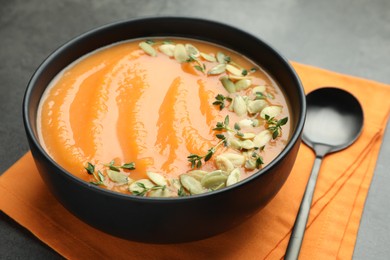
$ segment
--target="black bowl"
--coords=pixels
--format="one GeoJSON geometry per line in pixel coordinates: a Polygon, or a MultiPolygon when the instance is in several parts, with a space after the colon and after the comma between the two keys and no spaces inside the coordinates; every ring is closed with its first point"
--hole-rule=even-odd
{"type": "Polygon", "coordinates": [[[193,241],[216,235],[240,224],[261,210],[278,192],[289,175],[296,158],[301,139],[306,110],[305,97],[303,88],[295,72],[286,60],[274,49],[256,37],[233,27],[216,22],[193,18],[158,17],[130,20],[101,27],[83,34],[62,46],[49,56],[37,70],[28,84],[24,99],[23,110],[24,123],[31,151],[41,176],[51,191],[64,207],[83,221],[96,228],[116,236],[135,241],[154,243],[173,243],[193,241]],[[164,198],[139,197],[117,193],[91,185],[67,172],[50,157],[42,147],[38,139],[37,128],[37,109],[41,96],[52,79],[65,67],[82,56],[101,47],[117,42],[140,37],[144,38],[156,36],[186,37],[208,41],[230,48],[250,58],[266,70],[283,88],[291,106],[292,135],[286,147],[272,162],[257,173],[235,185],[216,191],[188,197],[164,198]]]}

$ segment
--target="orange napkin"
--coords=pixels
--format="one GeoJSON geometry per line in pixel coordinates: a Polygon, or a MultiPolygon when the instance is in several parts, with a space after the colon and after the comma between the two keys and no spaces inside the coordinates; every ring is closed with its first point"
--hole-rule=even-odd
{"type": "MultiPolygon", "coordinates": [[[[290,234],[311,169],[314,158],[313,152],[306,145],[301,145],[297,160],[289,178],[275,198],[260,212],[252,218],[238,227],[215,237],[191,243],[166,245],[153,245],[127,241],[105,234],[81,222],[60,205],[49,192],[37,172],[30,153],[26,154],[0,178],[0,209],[28,229],[40,239],[66,258],[75,259],[93,259],[97,258],[130,259],[134,258],[145,259],[279,259],[283,258],[290,234]]],[[[300,259],[351,259],[364,203],[373,174],[385,126],[390,110],[390,86],[299,64],[293,63],[307,92],[321,86],[337,86],[352,92],[359,100],[364,108],[365,124],[361,137],[350,148],[326,157],[322,165],[314,197],[306,234],[302,247],[300,259]]]]}

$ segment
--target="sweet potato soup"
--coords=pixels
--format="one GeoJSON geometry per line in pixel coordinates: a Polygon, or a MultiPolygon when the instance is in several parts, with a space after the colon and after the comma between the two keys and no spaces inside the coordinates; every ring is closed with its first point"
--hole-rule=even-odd
{"type": "Polygon", "coordinates": [[[201,41],[182,38],[154,38],[122,42],[98,50],[76,61],[62,71],[52,82],[42,97],[38,113],[38,126],[41,143],[50,156],[67,171],[93,185],[120,192],[140,196],[174,197],[198,194],[232,185],[256,172],[274,159],[285,146],[290,134],[289,108],[283,93],[275,81],[260,67],[238,53],[220,46],[201,41]]]}

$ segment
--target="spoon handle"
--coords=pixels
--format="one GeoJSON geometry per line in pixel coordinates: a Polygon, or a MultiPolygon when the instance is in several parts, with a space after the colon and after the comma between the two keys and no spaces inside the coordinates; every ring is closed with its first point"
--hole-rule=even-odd
{"type": "Polygon", "coordinates": [[[313,166],[308,183],[307,184],[306,188],[299,210],[298,214],[296,218],[292,232],[286,252],[285,259],[288,260],[294,260],[298,259],[299,254],[308,218],[313,196],[320,167],[322,162],[322,157],[316,157],[313,166]]]}

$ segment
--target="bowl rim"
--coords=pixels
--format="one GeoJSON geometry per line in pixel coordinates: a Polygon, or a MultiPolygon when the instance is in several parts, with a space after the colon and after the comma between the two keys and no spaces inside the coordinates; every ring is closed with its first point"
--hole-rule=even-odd
{"type": "Polygon", "coordinates": [[[23,120],[26,133],[37,150],[53,165],[58,168],[62,175],[74,182],[86,188],[105,195],[132,201],[140,201],[148,203],[174,203],[180,201],[182,202],[203,199],[210,196],[214,196],[229,192],[241,186],[246,185],[262,175],[267,174],[270,170],[276,166],[278,162],[287,156],[301,136],[305,120],[306,112],[306,100],[303,86],[295,70],[285,57],[273,47],[260,38],[234,26],[217,21],[203,18],[174,16],[153,16],[151,17],[143,17],[124,20],[106,24],[87,31],[74,37],[57,48],[47,56],[35,71],[27,85],[23,100],[23,120]],[[30,111],[29,106],[31,97],[37,81],[39,77],[53,60],[66,49],[73,45],[83,41],[83,39],[100,32],[130,23],[154,20],[172,20],[172,19],[190,22],[201,22],[226,28],[228,30],[237,32],[260,43],[277,57],[289,71],[295,80],[294,85],[299,86],[298,91],[298,96],[301,108],[295,119],[297,124],[295,132],[293,131],[286,145],[280,153],[268,164],[253,174],[233,185],[217,190],[204,193],[181,197],[147,197],[121,193],[106,189],[100,187],[89,183],[70,173],[57,163],[46,151],[42,146],[38,138],[34,133],[32,125],[37,123],[31,121],[29,117],[30,111]]]}

